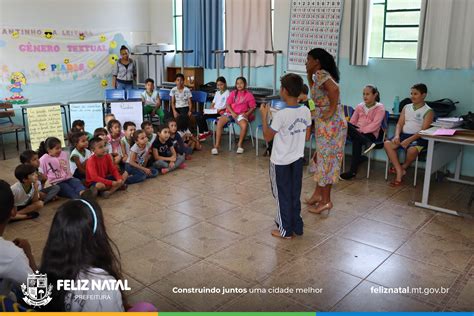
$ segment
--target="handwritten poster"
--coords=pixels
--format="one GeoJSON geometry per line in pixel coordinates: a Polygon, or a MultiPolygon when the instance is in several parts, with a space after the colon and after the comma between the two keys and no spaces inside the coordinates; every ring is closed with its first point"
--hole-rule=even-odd
{"type": "Polygon", "coordinates": [[[62,147],[65,147],[61,109],[60,105],[52,105],[48,106],[34,107],[27,108],[28,130],[32,150],[36,150],[39,148],[40,142],[45,140],[48,137],[56,137],[61,140],[62,147]]]}
{"type": "Polygon", "coordinates": [[[290,26],[288,48],[287,71],[306,72],[305,65],[307,54],[312,48],[322,48],[332,54],[336,61],[338,60],[339,42],[343,4],[344,0],[291,0],[290,26]]]}
{"type": "Polygon", "coordinates": [[[96,129],[104,126],[103,115],[103,106],[102,102],[93,102],[89,103],[69,103],[71,125],[76,120],[83,120],[85,124],[85,130],[91,133],[96,129]]]}
{"type": "Polygon", "coordinates": [[[111,105],[111,113],[115,114],[116,119],[120,121],[123,125],[125,121],[130,121],[135,123],[138,129],[143,121],[143,107],[141,101],[135,101],[131,102],[111,102],[110,107],[111,105]]]}

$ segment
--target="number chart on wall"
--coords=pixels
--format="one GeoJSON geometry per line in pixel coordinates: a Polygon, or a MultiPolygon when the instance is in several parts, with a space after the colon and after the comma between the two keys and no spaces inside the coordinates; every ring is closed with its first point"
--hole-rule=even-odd
{"type": "Polygon", "coordinates": [[[305,65],[307,54],[310,50],[317,47],[323,48],[333,55],[336,60],[338,56],[340,31],[343,8],[343,0],[292,0],[291,4],[290,27],[289,31],[287,71],[306,72],[305,65]]]}

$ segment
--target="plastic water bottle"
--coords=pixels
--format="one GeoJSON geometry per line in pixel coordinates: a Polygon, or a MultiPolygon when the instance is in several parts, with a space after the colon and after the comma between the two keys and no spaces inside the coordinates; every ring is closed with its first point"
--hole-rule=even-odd
{"type": "Polygon", "coordinates": [[[399,113],[399,107],[400,101],[399,96],[395,96],[395,98],[393,102],[393,106],[392,111],[394,114],[399,113]]]}

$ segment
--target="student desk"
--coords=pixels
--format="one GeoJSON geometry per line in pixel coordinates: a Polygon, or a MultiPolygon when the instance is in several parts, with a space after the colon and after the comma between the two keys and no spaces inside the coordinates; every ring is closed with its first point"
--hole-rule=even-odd
{"type": "Polygon", "coordinates": [[[438,129],[436,128],[431,128],[425,132],[427,133],[420,133],[423,139],[428,140],[428,144],[425,171],[422,198],[421,202],[415,202],[416,206],[450,214],[458,216],[462,216],[461,212],[456,211],[431,205],[428,203],[431,175],[435,172],[450,162],[456,159],[456,165],[454,177],[446,179],[450,181],[465,184],[474,185],[474,182],[463,180],[460,177],[462,163],[463,151],[463,146],[474,146],[474,131],[470,131],[464,130],[456,132],[456,134],[452,136],[435,136],[431,134],[438,129]]]}
{"type": "MultiPolygon", "coordinates": [[[[61,113],[64,118],[65,124],[65,135],[67,135],[68,131],[68,125],[69,127],[68,121],[69,109],[65,109],[69,105],[58,102],[59,103],[41,104],[31,104],[21,105],[22,117],[23,125],[26,129],[27,124],[26,123],[27,109],[30,108],[48,106],[55,105],[59,105],[61,108],[61,113]]],[[[28,133],[25,133],[25,146],[31,147],[31,146],[28,141],[28,146],[27,143],[27,139],[29,142],[29,132],[27,138],[26,134],[28,133]]]]}

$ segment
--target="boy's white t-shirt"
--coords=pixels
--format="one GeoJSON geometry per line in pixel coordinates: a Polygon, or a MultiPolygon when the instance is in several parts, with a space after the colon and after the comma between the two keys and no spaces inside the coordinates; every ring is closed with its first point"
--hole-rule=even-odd
{"type": "Polygon", "coordinates": [[[270,128],[276,132],[274,139],[271,157],[271,162],[276,165],[288,165],[296,161],[304,156],[304,152],[306,139],[306,131],[311,125],[311,111],[305,106],[297,105],[299,106],[288,106],[280,110],[273,114],[273,119],[270,128]]]}
{"type": "Polygon", "coordinates": [[[173,87],[170,92],[170,97],[175,97],[175,107],[177,108],[181,108],[188,107],[189,105],[188,100],[192,98],[192,94],[188,87],[184,87],[182,91],[179,91],[177,87],[173,87]]]}
{"type": "Polygon", "coordinates": [[[12,192],[13,192],[14,198],[14,202],[15,206],[26,206],[30,200],[32,200],[33,195],[35,191],[33,185],[31,185],[31,188],[29,192],[25,192],[23,185],[19,182],[17,182],[10,187],[12,192]]]}
{"type": "Polygon", "coordinates": [[[222,94],[221,91],[216,91],[213,101],[214,105],[214,108],[218,110],[221,110],[226,108],[226,101],[229,95],[229,91],[227,90],[225,90],[222,94]]]}
{"type": "MultiPolygon", "coordinates": [[[[121,290],[93,290],[91,289],[86,291],[75,290],[68,293],[65,298],[65,310],[68,312],[124,312],[121,290]]],[[[91,286],[93,280],[115,280],[115,278],[102,269],[98,268],[90,268],[89,270],[79,273],[77,280],[89,280],[89,285],[91,286]]]]}
{"type": "Polygon", "coordinates": [[[16,246],[13,242],[5,240],[0,235],[0,295],[9,296],[10,293],[13,287],[21,286],[21,284],[26,283],[28,274],[33,274],[33,272],[29,265],[28,259],[22,249],[16,246]]]}

